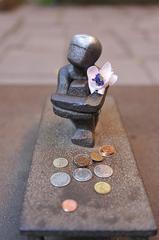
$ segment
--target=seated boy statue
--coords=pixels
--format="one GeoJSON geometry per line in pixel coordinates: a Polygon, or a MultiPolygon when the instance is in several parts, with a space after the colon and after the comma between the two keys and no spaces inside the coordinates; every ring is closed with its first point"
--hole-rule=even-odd
{"type": "MultiPolygon", "coordinates": [[[[56,92],[51,98],[53,105],[53,109],[56,114],[64,118],[68,118],[72,121],[76,128],[75,132],[71,139],[74,144],[83,146],[88,147],[94,147],[94,134],[96,125],[98,120],[98,116],[101,108],[104,102],[107,90],[109,86],[105,87],[103,94],[100,94],[96,92],[91,93],[88,83],[87,71],[89,67],[93,66],[100,56],[101,54],[102,48],[101,44],[98,39],[92,36],[88,35],[75,35],[72,39],[69,47],[68,54],[67,58],[70,63],[59,70],[58,77],[58,84],[56,92]]],[[[96,81],[98,80],[98,84],[101,84],[100,79],[97,78],[96,81]]]]}

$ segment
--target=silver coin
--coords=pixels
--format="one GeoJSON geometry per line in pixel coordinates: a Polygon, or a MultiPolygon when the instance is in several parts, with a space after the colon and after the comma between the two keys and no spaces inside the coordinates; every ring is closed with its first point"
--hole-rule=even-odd
{"type": "Polygon", "coordinates": [[[73,173],[73,177],[78,181],[82,182],[90,180],[92,177],[92,173],[89,169],[85,168],[78,168],[74,170],[73,173]]]}
{"type": "Polygon", "coordinates": [[[56,173],[55,173],[51,176],[50,181],[52,185],[57,187],[61,187],[65,186],[69,184],[71,180],[71,177],[69,176],[70,175],[64,172],[58,172],[56,173]]]}
{"type": "Polygon", "coordinates": [[[94,172],[96,176],[102,178],[106,178],[112,176],[113,172],[113,170],[110,166],[102,164],[97,165],[94,169],[94,172]]]}
{"type": "Polygon", "coordinates": [[[53,160],[53,165],[57,168],[62,168],[67,166],[68,164],[68,160],[65,158],[57,158],[53,160]]]}

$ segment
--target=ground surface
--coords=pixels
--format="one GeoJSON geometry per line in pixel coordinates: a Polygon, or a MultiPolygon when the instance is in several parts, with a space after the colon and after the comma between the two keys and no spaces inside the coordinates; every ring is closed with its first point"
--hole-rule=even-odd
{"type": "Polygon", "coordinates": [[[95,35],[101,40],[103,47],[103,53],[98,63],[100,67],[107,60],[111,61],[120,78],[119,84],[140,84],[148,85],[159,83],[159,70],[158,66],[159,62],[159,6],[149,6],[145,7],[135,6],[125,6],[115,7],[107,6],[73,7],[59,7],[45,8],[33,6],[24,6],[11,13],[0,13],[0,83],[40,83],[44,84],[49,83],[55,83],[57,71],[66,61],[66,55],[68,44],[73,34],[80,33],[86,33],[95,35]]]}

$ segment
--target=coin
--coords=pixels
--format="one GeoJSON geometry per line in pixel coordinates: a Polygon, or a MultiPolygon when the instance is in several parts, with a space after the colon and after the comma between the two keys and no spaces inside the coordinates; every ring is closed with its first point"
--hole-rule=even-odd
{"type": "Polygon", "coordinates": [[[57,168],[62,168],[67,166],[68,164],[68,160],[65,158],[57,158],[53,160],[53,165],[57,168]]]}
{"type": "Polygon", "coordinates": [[[64,200],[62,203],[62,207],[65,212],[72,212],[76,210],[78,206],[77,202],[76,201],[71,199],[66,199],[68,200],[64,200]]]}
{"type": "Polygon", "coordinates": [[[103,161],[103,157],[99,154],[100,153],[96,151],[92,151],[91,154],[91,158],[93,161],[97,161],[98,162],[103,161]]]}
{"type": "Polygon", "coordinates": [[[109,145],[103,145],[103,146],[99,148],[99,153],[103,156],[108,156],[113,155],[116,151],[114,147],[115,146],[109,145]]]}
{"type": "Polygon", "coordinates": [[[100,181],[102,182],[97,182],[94,186],[95,191],[100,194],[106,194],[110,192],[111,191],[111,187],[110,184],[109,184],[105,182],[100,181]]]}
{"type": "Polygon", "coordinates": [[[99,164],[101,165],[97,165],[94,169],[94,172],[97,177],[105,178],[109,177],[113,174],[113,170],[110,166],[102,164],[99,164]]]}
{"type": "Polygon", "coordinates": [[[61,187],[65,186],[69,184],[71,180],[71,177],[69,176],[70,175],[64,172],[58,172],[56,173],[55,173],[51,176],[50,181],[52,185],[57,187],[61,187]]]}
{"type": "Polygon", "coordinates": [[[90,157],[86,154],[79,154],[75,156],[74,160],[75,164],[79,167],[86,167],[90,165],[91,163],[91,159],[88,158],[90,157]]]}
{"type": "Polygon", "coordinates": [[[89,169],[85,168],[78,168],[74,170],[73,173],[73,177],[78,181],[82,182],[90,180],[92,177],[92,173],[89,169]]]}

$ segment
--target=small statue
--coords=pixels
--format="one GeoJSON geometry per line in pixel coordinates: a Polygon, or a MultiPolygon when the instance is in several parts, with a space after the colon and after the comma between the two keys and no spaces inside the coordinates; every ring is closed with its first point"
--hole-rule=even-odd
{"type": "Polygon", "coordinates": [[[98,39],[92,36],[83,34],[84,35],[75,35],[72,39],[69,47],[68,54],[67,58],[70,63],[59,70],[58,77],[58,84],[56,92],[51,98],[54,113],[64,118],[69,118],[75,126],[76,130],[74,134],[71,139],[74,144],[87,147],[93,147],[95,141],[94,136],[95,128],[97,124],[100,111],[105,100],[106,94],[108,89],[110,85],[114,84],[117,80],[117,76],[112,72],[111,65],[108,61],[101,69],[95,66],[95,62],[97,61],[101,54],[102,48],[101,44],[98,39]]]}

